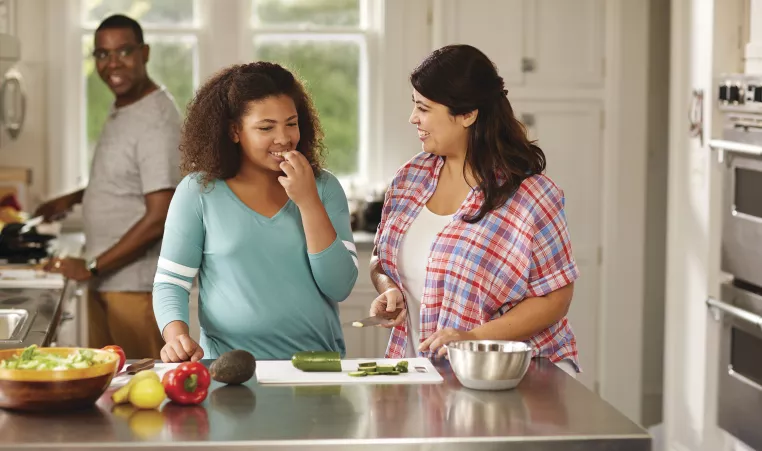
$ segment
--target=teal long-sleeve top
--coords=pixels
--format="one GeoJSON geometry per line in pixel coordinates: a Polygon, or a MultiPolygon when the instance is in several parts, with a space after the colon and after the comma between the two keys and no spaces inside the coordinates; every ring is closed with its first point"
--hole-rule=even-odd
{"type": "Polygon", "coordinates": [[[290,199],[276,215],[269,218],[250,209],[233,193],[224,180],[216,180],[205,188],[199,183],[197,173],[186,176],[177,187],[168,212],[159,261],[153,288],[153,308],[161,331],[171,322],[179,320],[189,324],[189,295],[193,280],[198,274],[200,342],[206,358],[216,358],[223,353],[235,349],[247,350],[262,360],[289,360],[295,352],[309,350],[337,351],[345,356],[345,345],[338,312],[338,303],[348,297],[357,279],[358,262],[351,230],[347,199],[339,182],[330,172],[322,171],[316,179],[318,193],[338,236],[328,248],[316,254],[308,253],[305,234],[299,209],[290,199]]]}

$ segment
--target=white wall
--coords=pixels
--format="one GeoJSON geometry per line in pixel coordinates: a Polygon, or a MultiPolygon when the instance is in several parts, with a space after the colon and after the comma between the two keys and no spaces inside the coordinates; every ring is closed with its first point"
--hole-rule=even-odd
{"type": "Polygon", "coordinates": [[[16,0],[16,28],[21,44],[21,60],[16,67],[23,75],[27,96],[26,117],[22,132],[16,140],[4,140],[0,153],[0,165],[11,167],[32,168],[32,183],[28,202],[35,204],[41,195],[45,193],[47,186],[47,120],[46,109],[48,97],[47,84],[47,40],[46,29],[40,22],[45,16],[47,0],[16,0]]]}

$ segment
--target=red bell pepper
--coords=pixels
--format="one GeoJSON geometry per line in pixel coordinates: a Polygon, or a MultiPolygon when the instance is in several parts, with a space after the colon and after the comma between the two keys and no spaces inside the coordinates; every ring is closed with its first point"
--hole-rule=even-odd
{"type": "Polygon", "coordinates": [[[207,396],[211,378],[208,369],[202,364],[198,362],[185,362],[178,365],[176,369],[168,371],[163,377],[162,382],[168,397],[176,403],[184,405],[191,405],[200,404],[207,396]]]}

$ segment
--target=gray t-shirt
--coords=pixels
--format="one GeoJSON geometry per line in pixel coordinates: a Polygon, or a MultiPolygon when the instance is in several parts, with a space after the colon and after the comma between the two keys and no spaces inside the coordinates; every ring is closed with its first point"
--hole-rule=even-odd
{"type": "MultiPolygon", "coordinates": [[[[149,94],[137,102],[121,108],[112,108],[101,134],[94,153],[89,181],[83,200],[83,214],[86,243],[85,255],[89,259],[100,255],[119,241],[132,226],[142,218],[146,211],[144,195],[163,189],[174,189],[180,181],[179,160],[179,144],[182,120],[173,98],[165,89],[161,88],[149,94]]],[[[151,292],[161,246],[159,241],[137,259],[117,271],[104,276],[96,281],[98,291],[137,292],[151,292]]]]}

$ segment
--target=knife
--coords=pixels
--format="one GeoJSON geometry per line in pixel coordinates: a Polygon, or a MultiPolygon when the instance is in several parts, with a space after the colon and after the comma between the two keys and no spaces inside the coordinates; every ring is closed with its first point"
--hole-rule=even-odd
{"type": "Polygon", "coordinates": [[[372,327],[377,326],[391,322],[404,308],[399,308],[394,311],[390,312],[385,311],[380,313],[376,316],[372,316],[358,320],[346,322],[341,325],[345,326],[350,326],[359,328],[366,327],[372,327]]]}
{"type": "Polygon", "coordinates": [[[41,224],[43,222],[44,218],[43,216],[37,216],[25,222],[19,231],[19,235],[22,235],[29,232],[34,227],[41,224]]]}

